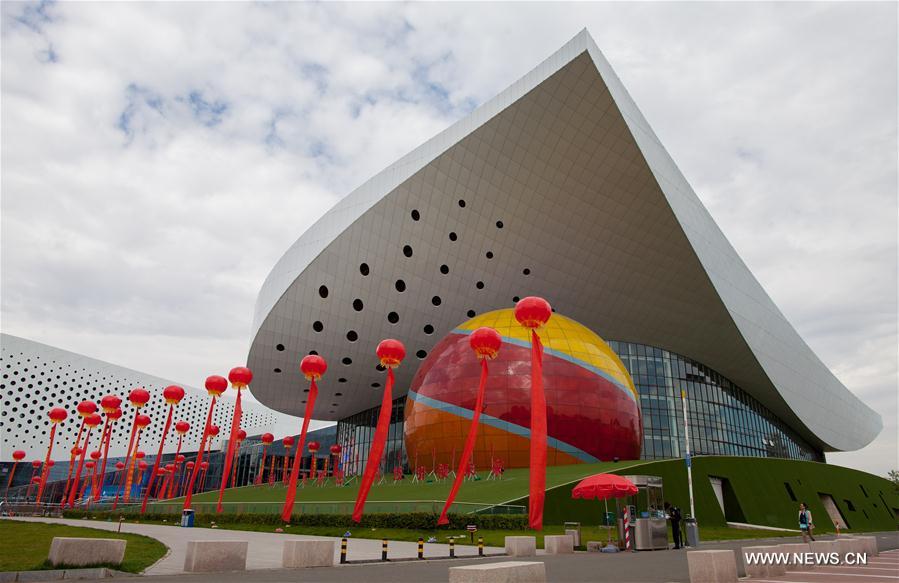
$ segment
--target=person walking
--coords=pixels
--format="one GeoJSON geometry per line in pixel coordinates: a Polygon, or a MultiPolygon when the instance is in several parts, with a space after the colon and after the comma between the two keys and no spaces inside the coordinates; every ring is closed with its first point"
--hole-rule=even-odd
{"type": "Polygon", "coordinates": [[[799,524],[802,534],[804,543],[807,543],[809,539],[814,542],[813,531],[814,525],[811,512],[808,509],[806,503],[800,503],[799,518],[799,524]]]}

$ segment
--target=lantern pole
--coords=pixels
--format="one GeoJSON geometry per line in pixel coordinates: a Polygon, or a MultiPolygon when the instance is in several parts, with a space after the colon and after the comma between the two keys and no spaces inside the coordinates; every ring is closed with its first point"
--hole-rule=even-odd
{"type": "Polygon", "coordinates": [[[690,510],[690,516],[695,519],[695,512],[692,475],[692,463],[690,449],[689,427],[687,410],[686,393],[682,388],[681,395],[684,421],[685,443],[685,455],[688,483],[690,510]]]}

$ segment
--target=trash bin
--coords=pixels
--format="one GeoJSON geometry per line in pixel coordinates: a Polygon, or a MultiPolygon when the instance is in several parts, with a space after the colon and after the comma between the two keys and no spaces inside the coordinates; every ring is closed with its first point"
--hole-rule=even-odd
{"type": "Polygon", "coordinates": [[[691,517],[689,517],[684,519],[686,534],[686,540],[687,546],[694,548],[698,547],[700,541],[699,536],[698,525],[696,519],[691,517]]]}
{"type": "Polygon", "coordinates": [[[564,522],[564,527],[563,529],[566,534],[573,534],[574,544],[575,548],[581,546],[581,522],[564,522]],[[568,531],[576,531],[572,533],[569,533],[568,531]]]}
{"type": "Polygon", "coordinates": [[[184,509],[182,512],[181,527],[194,527],[194,511],[191,509],[184,509]]]}

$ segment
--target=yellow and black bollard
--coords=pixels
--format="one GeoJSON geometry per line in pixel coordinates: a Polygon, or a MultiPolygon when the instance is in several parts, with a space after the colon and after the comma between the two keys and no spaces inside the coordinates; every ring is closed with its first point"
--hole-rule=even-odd
{"type": "Polygon", "coordinates": [[[449,557],[454,559],[455,555],[454,542],[454,538],[451,538],[449,542],[449,557]]]}
{"type": "Polygon", "coordinates": [[[424,558],[423,554],[424,548],[424,542],[422,537],[421,536],[418,540],[418,559],[422,559],[424,558]]]}
{"type": "Polygon", "coordinates": [[[478,540],[478,555],[480,556],[484,556],[484,546],[483,537],[479,537],[478,540]]]}
{"type": "Polygon", "coordinates": [[[347,563],[347,542],[348,544],[347,538],[343,537],[341,540],[340,561],[341,565],[347,563]]]}
{"type": "Polygon", "coordinates": [[[386,539],[382,539],[382,549],[381,560],[383,561],[387,561],[388,559],[388,540],[386,539]]]}

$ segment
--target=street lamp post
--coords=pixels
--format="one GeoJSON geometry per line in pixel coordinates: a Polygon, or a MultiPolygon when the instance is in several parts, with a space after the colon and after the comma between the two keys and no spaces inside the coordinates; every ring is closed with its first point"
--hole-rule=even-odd
{"type": "Polygon", "coordinates": [[[690,517],[695,519],[695,512],[693,488],[692,473],[692,463],[690,449],[689,427],[688,420],[686,396],[685,390],[682,389],[681,394],[683,410],[685,439],[685,456],[687,472],[690,509],[690,517]]]}

